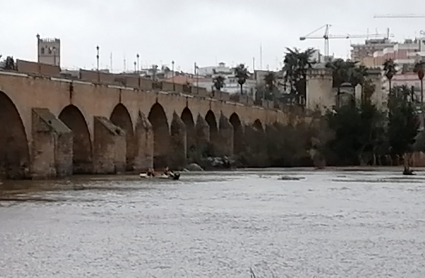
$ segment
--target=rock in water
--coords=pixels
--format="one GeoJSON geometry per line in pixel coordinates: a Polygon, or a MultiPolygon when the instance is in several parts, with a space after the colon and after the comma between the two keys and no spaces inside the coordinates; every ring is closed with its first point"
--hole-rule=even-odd
{"type": "Polygon", "coordinates": [[[187,170],[192,171],[204,171],[204,169],[202,167],[195,163],[193,163],[187,166],[187,170]]]}

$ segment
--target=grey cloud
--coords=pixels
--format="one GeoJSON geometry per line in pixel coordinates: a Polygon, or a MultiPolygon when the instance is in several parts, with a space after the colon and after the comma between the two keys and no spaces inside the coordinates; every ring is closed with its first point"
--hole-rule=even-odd
{"type": "MultiPolygon", "coordinates": [[[[286,46],[304,48],[312,46],[323,49],[323,40],[300,42],[298,38],[327,23],[333,24],[331,31],[335,34],[358,33],[374,32],[377,27],[383,33],[388,25],[400,40],[418,34],[425,20],[379,20],[372,18],[375,13],[418,13],[425,10],[425,1],[409,0],[401,1],[387,0],[384,5],[381,1],[321,0],[290,1],[286,0],[214,0],[142,0],[75,0],[71,1],[45,0],[15,0],[2,2],[2,22],[8,22],[0,26],[0,32],[5,39],[0,40],[0,54],[11,54],[19,58],[35,60],[35,35],[39,32],[42,36],[62,38],[62,61],[64,66],[91,67],[95,65],[95,45],[101,45],[101,62],[104,67],[109,66],[109,56],[112,52],[114,68],[122,70],[124,55],[129,69],[138,52],[144,65],[175,60],[177,65],[190,71],[195,61],[202,65],[213,64],[217,61],[232,63],[244,62],[251,67],[252,57],[256,57],[258,67],[260,43],[263,45],[263,66],[270,65],[271,69],[278,66],[286,46]]],[[[331,40],[331,51],[338,55],[345,57],[349,49],[350,40],[331,40]]]]}

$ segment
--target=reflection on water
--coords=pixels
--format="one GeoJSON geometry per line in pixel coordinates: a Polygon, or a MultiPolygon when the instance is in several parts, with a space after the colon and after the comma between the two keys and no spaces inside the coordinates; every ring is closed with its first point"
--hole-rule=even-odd
{"type": "Polygon", "coordinates": [[[4,182],[0,196],[0,277],[250,277],[250,268],[260,277],[425,277],[425,245],[423,236],[425,231],[425,173],[412,177],[402,177],[399,172],[297,172],[278,171],[250,171],[183,175],[180,181],[142,180],[132,176],[114,177],[83,177],[60,181],[42,181],[4,182]]]}

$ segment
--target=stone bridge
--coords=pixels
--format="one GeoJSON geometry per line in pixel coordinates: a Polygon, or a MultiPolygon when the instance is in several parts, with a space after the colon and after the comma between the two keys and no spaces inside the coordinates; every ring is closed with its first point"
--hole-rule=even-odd
{"type": "Polygon", "coordinates": [[[248,129],[263,133],[266,126],[287,121],[287,114],[281,111],[204,97],[199,97],[177,93],[116,86],[76,80],[37,76],[12,72],[0,72],[0,176],[11,178],[39,178],[60,177],[76,174],[110,174],[131,170],[140,171],[152,166],[161,167],[167,165],[174,167],[184,166],[186,162],[201,152],[212,148],[215,156],[232,155],[242,151],[244,138],[248,129]]]}

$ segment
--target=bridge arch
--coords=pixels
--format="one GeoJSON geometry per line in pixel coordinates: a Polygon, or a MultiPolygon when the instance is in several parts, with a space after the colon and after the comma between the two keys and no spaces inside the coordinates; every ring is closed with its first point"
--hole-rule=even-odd
{"type": "Polygon", "coordinates": [[[121,128],[125,131],[126,135],[126,149],[127,147],[126,154],[126,170],[133,170],[135,155],[136,148],[136,144],[133,127],[133,123],[130,115],[126,107],[122,104],[115,105],[115,107],[110,117],[111,122],[115,125],[121,128]]]}
{"type": "Polygon", "coordinates": [[[216,118],[214,112],[213,113],[210,109],[206,114],[205,119],[208,124],[210,128],[210,141],[213,141],[213,138],[217,136],[218,134],[218,127],[216,118]]]}
{"type": "Polygon", "coordinates": [[[155,103],[150,110],[148,118],[152,126],[154,141],[154,168],[162,167],[166,167],[169,162],[170,136],[168,121],[166,115],[164,108],[159,103],[155,103]]]}
{"type": "Polygon", "coordinates": [[[15,105],[9,97],[4,93],[0,91],[0,177],[4,176],[4,177],[12,179],[19,179],[28,177],[29,175],[30,158],[28,142],[23,122],[15,105]]]}
{"type": "Polygon", "coordinates": [[[253,124],[254,129],[257,131],[264,132],[264,130],[262,122],[258,119],[256,119],[253,124]]]}
{"type": "Polygon", "coordinates": [[[229,120],[233,127],[234,133],[233,137],[234,143],[234,154],[238,154],[242,152],[243,148],[244,136],[243,127],[239,117],[238,114],[234,113],[230,116],[229,120]]]}
{"type": "Polygon", "coordinates": [[[219,141],[219,136],[217,120],[215,114],[210,110],[206,113],[205,119],[209,126],[209,133],[210,137],[209,139],[210,145],[213,149],[208,152],[210,152],[209,156],[210,155],[214,156],[216,151],[217,145],[219,141]]]}
{"type": "Polygon", "coordinates": [[[59,119],[64,123],[72,130],[73,134],[73,174],[89,174],[93,172],[93,162],[92,143],[87,123],[82,113],[76,106],[72,105],[68,105],[60,112],[59,119]]]}
{"type": "Polygon", "coordinates": [[[187,106],[182,112],[181,117],[181,118],[184,123],[186,127],[187,155],[188,158],[191,158],[196,152],[196,132],[195,125],[192,112],[191,111],[187,106]]]}

